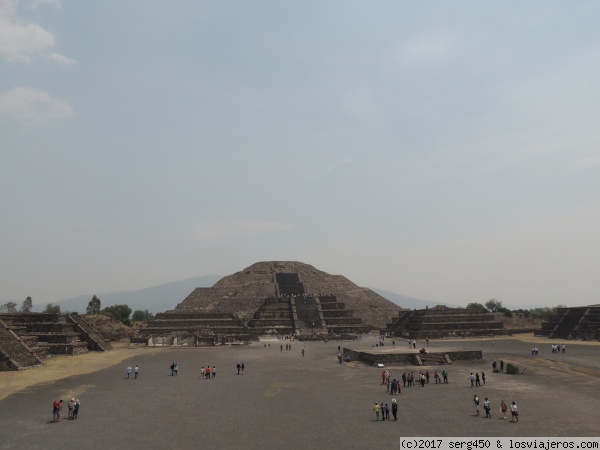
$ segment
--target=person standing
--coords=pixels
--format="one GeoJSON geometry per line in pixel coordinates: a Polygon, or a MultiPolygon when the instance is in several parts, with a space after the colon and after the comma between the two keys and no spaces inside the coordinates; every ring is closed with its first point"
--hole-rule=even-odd
{"type": "Polygon", "coordinates": [[[489,399],[486,397],[484,401],[484,409],[486,413],[486,418],[491,418],[490,405],[489,399]]]}
{"type": "Polygon", "coordinates": [[[207,366],[206,369],[205,373],[206,377],[206,379],[210,379],[211,377],[211,370],[210,366],[207,366]]]}
{"type": "Polygon", "coordinates": [[[482,380],[484,387],[486,384],[485,373],[483,370],[481,373],[481,382],[482,380]]]}
{"type": "Polygon", "coordinates": [[[132,371],[132,369],[130,365],[126,368],[127,379],[130,379],[130,375],[132,371]]]}
{"type": "Polygon", "coordinates": [[[240,374],[241,366],[240,362],[238,362],[236,368],[237,366],[237,375],[239,375],[240,374]]]}
{"type": "Polygon", "coordinates": [[[73,398],[69,401],[68,406],[68,419],[72,421],[73,415],[75,401],[75,398],[73,398]]]}
{"type": "Polygon", "coordinates": [[[304,357],[305,356],[305,352],[304,347],[301,352],[302,352],[302,357],[304,357]]]}
{"type": "Polygon", "coordinates": [[[442,372],[442,376],[443,378],[444,384],[448,384],[448,372],[444,369],[442,372]]]}
{"type": "Polygon", "coordinates": [[[473,402],[476,408],[476,416],[480,416],[480,399],[477,394],[475,394],[473,400],[473,402]]]}
{"type": "Polygon", "coordinates": [[[385,407],[385,412],[386,420],[390,421],[389,412],[390,412],[388,404],[386,402],[385,407]]]}
{"type": "Polygon", "coordinates": [[[216,378],[216,368],[217,367],[213,366],[212,371],[212,377],[213,379],[216,378]]]}
{"type": "MultiPolygon", "coordinates": [[[[201,379],[204,379],[205,377],[205,370],[204,366],[202,366],[201,371],[201,379]]],[[[238,374],[239,372],[239,362],[238,364],[238,374]]]]}
{"type": "Polygon", "coordinates": [[[518,408],[515,402],[513,401],[511,404],[511,414],[512,418],[510,422],[517,422],[519,421],[518,416],[518,408]]]}
{"type": "Polygon", "coordinates": [[[61,399],[58,403],[55,399],[54,404],[54,416],[53,421],[55,422],[59,422],[61,421],[61,417],[63,400],[61,399]]]}
{"type": "Polygon", "coordinates": [[[392,401],[392,414],[394,418],[395,421],[397,421],[397,413],[398,407],[397,402],[395,398],[393,398],[392,401]]]}
{"type": "Polygon", "coordinates": [[[175,372],[175,363],[173,362],[170,367],[170,368],[172,372],[172,374],[170,375],[174,376],[175,372]]]}
{"type": "Polygon", "coordinates": [[[245,365],[242,361],[241,369],[241,373],[243,376],[245,368],[245,365]]]}
{"type": "Polygon", "coordinates": [[[73,418],[74,420],[77,419],[80,406],[80,400],[78,399],[76,399],[74,407],[73,418]]]}
{"type": "Polygon", "coordinates": [[[475,377],[475,384],[478,388],[479,387],[481,386],[479,374],[480,373],[476,372],[475,377]]]}
{"type": "Polygon", "coordinates": [[[405,371],[402,375],[403,388],[404,387],[406,387],[406,383],[407,377],[406,378],[406,373],[405,371]]]}
{"type": "Polygon", "coordinates": [[[508,408],[506,403],[505,403],[503,399],[501,402],[500,408],[503,415],[503,420],[506,420],[507,416],[507,410],[508,408]]]}
{"type": "Polygon", "coordinates": [[[136,365],[134,369],[134,379],[137,379],[139,374],[139,367],[136,365]]]}
{"type": "Polygon", "coordinates": [[[178,374],[178,368],[179,368],[177,363],[174,363],[174,369],[173,367],[174,375],[177,376],[178,374]]]}
{"type": "Polygon", "coordinates": [[[472,372],[469,377],[470,381],[470,383],[471,387],[475,387],[475,377],[472,372]]]}
{"type": "Polygon", "coordinates": [[[379,419],[379,414],[381,409],[378,403],[376,402],[375,401],[375,406],[373,408],[374,413],[375,411],[376,421],[380,420],[379,419]]]}

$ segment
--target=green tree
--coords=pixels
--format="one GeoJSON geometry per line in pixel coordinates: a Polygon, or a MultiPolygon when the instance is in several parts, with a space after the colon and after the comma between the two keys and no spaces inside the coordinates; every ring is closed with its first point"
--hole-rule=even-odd
{"type": "Polygon", "coordinates": [[[502,307],[502,302],[495,299],[490,299],[485,303],[485,307],[491,312],[495,312],[500,310],[502,307]]]}
{"type": "Polygon", "coordinates": [[[486,307],[480,303],[476,302],[471,303],[467,304],[466,308],[471,308],[486,309],[486,307]]]}
{"type": "Polygon", "coordinates": [[[132,312],[131,308],[127,305],[116,305],[108,307],[101,310],[100,314],[108,316],[113,318],[127,325],[131,325],[129,318],[132,312]]]}
{"type": "Polygon", "coordinates": [[[154,320],[155,316],[147,309],[143,310],[137,310],[133,312],[132,319],[133,322],[149,322],[154,320]]]}
{"type": "Polygon", "coordinates": [[[446,305],[442,304],[437,304],[439,305],[435,305],[432,309],[448,309],[450,308],[446,305]]]}
{"type": "Polygon", "coordinates": [[[88,305],[86,309],[86,313],[92,315],[98,314],[100,312],[101,308],[101,300],[95,295],[94,294],[88,305]]]}
{"type": "Polygon", "coordinates": [[[33,306],[32,302],[32,298],[29,296],[23,301],[20,311],[23,312],[30,312],[33,306]]]}
{"type": "Polygon", "coordinates": [[[61,309],[60,305],[55,305],[52,303],[48,303],[45,308],[44,313],[50,313],[57,314],[61,313],[61,309]]]}
{"type": "Polygon", "coordinates": [[[16,306],[18,305],[14,302],[8,302],[0,306],[0,313],[16,313],[17,311],[16,306]]]}

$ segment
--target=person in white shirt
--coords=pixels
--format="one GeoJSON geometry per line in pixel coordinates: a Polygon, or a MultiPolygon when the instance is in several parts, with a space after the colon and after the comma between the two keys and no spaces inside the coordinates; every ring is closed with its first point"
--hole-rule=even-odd
{"type": "Polygon", "coordinates": [[[518,409],[516,403],[513,401],[511,404],[511,412],[512,418],[510,422],[518,422],[518,409]],[[516,417],[516,421],[515,419],[516,417]]]}

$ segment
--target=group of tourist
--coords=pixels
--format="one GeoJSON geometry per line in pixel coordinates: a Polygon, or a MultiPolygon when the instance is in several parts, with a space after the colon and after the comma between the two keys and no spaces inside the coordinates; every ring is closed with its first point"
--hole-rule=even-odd
{"type": "MultiPolygon", "coordinates": [[[[390,409],[388,403],[381,402],[381,404],[375,402],[375,406],[373,408],[376,417],[376,421],[379,421],[380,414],[382,421],[391,420],[389,415],[390,409]]],[[[395,421],[397,421],[397,417],[398,405],[396,399],[392,397],[392,406],[391,410],[395,421]]]]}
{"type": "MultiPolygon", "coordinates": [[[[511,422],[518,422],[518,408],[515,402],[513,401],[510,406],[511,412],[511,422]]],[[[491,408],[489,399],[485,396],[483,407],[485,414],[484,418],[491,418],[491,408]]],[[[473,401],[476,411],[475,416],[480,416],[480,397],[476,394],[474,394],[473,401]]],[[[503,399],[500,404],[500,410],[503,415],[502,419],[505,420],[507,419],[507,415],[508,407],[503,399]]]]}
{"type": "Polygon", "coordinates": [[[208,365],[205,369],[202,365],[201,372],[201,379],[212,379],[216,378],[216,368],[214,365],[212,368],[208,365]]]}
{"type": "Polygon", "coordinates": [[[484,386],[485,386],[486,382],[486,378],[485,373],[483,370],[481,373],[481,378],[478,372],[477,371],[474,375],[471,371],[469,378],[471,386],[472,387],[476,387],[481,386],[482,381],[484,386]]]}
{"type": "MultiPolygon", "coordinates": [[[[68,402],[68,420],[77,420],[80,407],[80,400],[73,398],[68,402]]],[[[53,405],[53,422],[60,422],[62,414],[63,406],[63,399],[59,400],[54,400],[53,405]]]]}
{"type": "MultiPolygon", "coordinates": [[[[431,375],[428,369],[424,372],[420,372],[416,377],[413,371],[408,373],[404,372],[401,377],[402,381],[402,387],[411,387],[415,385],[415,382],[423,387],[430,382],[431,375]]],[[[382,382],[381,384],[386,386],[386,391],[392,395],[401,393],[400,379],[392,378],[388,370],[383,370],[381,374],[382,382]]],[[[448,373],[445,369],[440,373],[436,369],[433,376],[436,384],[442,384],[442,378],[444,384],[448,384],[448,373]]]]}
{"type": "Polygon", "coordinates": [[[134,373],[134,379],[137,379],[139,375],[139,368],[136,364],[133,370],[130,364],[126,369],[127,380],[128,378],[129,380],[132,372],[134,373]]]}

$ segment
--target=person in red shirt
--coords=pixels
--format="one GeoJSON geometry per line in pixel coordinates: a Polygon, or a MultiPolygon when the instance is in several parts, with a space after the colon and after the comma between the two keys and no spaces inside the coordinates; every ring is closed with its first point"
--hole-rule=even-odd
{"type": "Polygon", "coordinates": [[[210,366],[207,366],[205,373],[206,374],[206,378],[209,379],[210,379],[211,371],[210,366]]]}
{"type": "Polygon", "coordinates": [[[59,401],[54,400],[53,407],[53,422],[59,422],[61,421],[61,417],[62,407],[63,400],[62,399],[59,401]]]}

